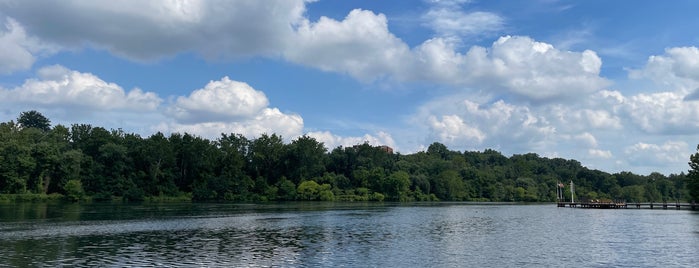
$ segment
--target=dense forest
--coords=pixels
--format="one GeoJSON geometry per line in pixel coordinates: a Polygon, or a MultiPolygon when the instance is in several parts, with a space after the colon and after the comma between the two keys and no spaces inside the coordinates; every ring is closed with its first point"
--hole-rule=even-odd
{"type": "MultiPolygon", "coordinates": [[[[188,134],[174,133],[168,136],[158,132],[146,138],[119,130],[111,130],[86,124],[58,125],[51,127],[50,120],[37,111],[24,112],[14,121],[0,123],[0,194],[53,194],[72,200],[140,200],[172,197],[197,201],[233,201],[237,202],[287,200],[383,201],[501,201],[554,202],[558,183],[574,181],[576,199],[621,199],[629,201],[690,201],[691,177],[697,176],[694,171],[666,176],[657,172],[646,176],[625,172],[612,174],[583,167],[579,161],[544,157],[531,153],[508,157],[494,150],[460,152],[449,150],[445,145],[434,142],[426,151],[405,155],[399,154],[384,146],[372,146],[366,143],[350,147],[337,147],[330,151],[312,137],[302,136],[286,144],[279,135],[263,135],[252,140],[237,134],[223,134],[215,141],[188,134]]],[[[566,197],[571,194],[566,186],[566,197]]]]}

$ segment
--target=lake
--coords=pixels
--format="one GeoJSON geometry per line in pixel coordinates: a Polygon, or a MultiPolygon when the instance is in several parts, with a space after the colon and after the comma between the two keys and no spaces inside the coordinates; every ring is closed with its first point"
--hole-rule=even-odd
{"type": "Polygon", "coordinates": [[[28,266],[115,267],[133,266],[144,267],[162,266],[213,267],[521,267],[694,267],[699,261],[699,211],[633,209],[603,210],[572,208],[559,208],[554,204],[530,205],[448,203],[318,203],[229,204],[164,203],[160,204],[114,204],[104,203],[82,204],[58,203],[0,203],[0,266],[24,267],[28,266]]]}

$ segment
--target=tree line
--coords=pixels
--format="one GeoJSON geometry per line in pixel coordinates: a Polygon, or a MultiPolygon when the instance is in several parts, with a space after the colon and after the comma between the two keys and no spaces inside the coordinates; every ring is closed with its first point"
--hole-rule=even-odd
{"type": "MultiPolygon", "coordinates": [[[[107,200],[111,199],[138,200],[161,197],[179,197],[196,201],[227,201],[240,202],[304,200],[351,201],[487,201],[551,202],[556,200],[556,187],[561,183],[575,182],[576,199],[621,199],[638,202],[687,201],[698,197],[699,171],[690,170],[689,176],[683,173],[666,176],[657,172],[646,176],[625,172],[612,174],[584,167],[576,160],[542,157],[534,153],[505,156],[494,150],[458,152],[436,142],[425,151],[404,155],[366,143],[348,147],[338,147],[328,151],[324,144],[309,136],[301,136],[286,144],[281,136],[264,134],[252,140],[238,134],[222,134],[216,141],[185,133],[174,133],[167,136],[159,132],[145,138],[136,134],[84,124],[50,126],[50,120],[35,110],[21,113],[17,120],[0,123],[0,194],[58,194],[72,200],[107,200]]],[[[699,154],[694,168],[699,170],[699,154]]],[[[566,186],[566,197],[571,194],[566,186]]]]}

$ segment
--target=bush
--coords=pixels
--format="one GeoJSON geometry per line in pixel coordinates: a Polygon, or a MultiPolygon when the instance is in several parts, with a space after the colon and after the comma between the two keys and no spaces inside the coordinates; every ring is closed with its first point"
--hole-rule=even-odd
{"type": "Polygon", "coordinates": [[[376,192],[374,192],[371,196],[371,201],[377,201],[381,202],[384,201],[385,197],[383,194],[376,192]]]}
{"type": "Polygon", "coordinates": [[[127,201],[144,201],[145,197],[145,192],[140,188],[133,186],[135,187],[130,187],[124,194],[123,198],[127,201]]]}
{"type": "Polygon", "coordinates": [[[324,190],[320,192],[319,196],[321,201],[334,201],[334,195],[332,191],[328,190],[324,190]]]}
{"type": "Polygon", "coordinates": [[[72,179],[72,180],[67,181],[65,185],[64,184],[64,189],[66,193],[66,198],[71,201],[75,202],[83,199],[85,195],[85,193],[83,189],[81,181],[76,179],[72,179]]]}

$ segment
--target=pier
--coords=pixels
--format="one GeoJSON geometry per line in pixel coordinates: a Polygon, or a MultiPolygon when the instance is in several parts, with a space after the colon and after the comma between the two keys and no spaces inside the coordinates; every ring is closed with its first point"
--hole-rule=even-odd
{"type": "Polygon", "coordinates": [[[629,208],[642,209],[676,209],[674,210],[688,209],[695,210],[699,208],[695,202],[689,203],[685,203],[675,202],[671,203],[665,202],[660,203],[650,202],[633,202],[629,203],[621,201],[585,201],[581,202],[557,202],[557,207],[583,208],[606,209],[625,209],[629,208]]]}
{"type": "Polygon", "coordinates": [[[688,203],[682,203],[678,201],[670,203],[666,202],[659,203],[651,202],[636,202],[628,203],[624,200],[595,199],[576,202],[574,198],[575,196],[575,189],[572,179],[570,182],[570,202],[565,201],[564,191],[565,185],[560,182],[557,183],[557,207],[583,208],[604,209],[623,209],[630,208],[643,209],[641,208],[650,209],[673,209],[677,210],[686,209],[697,210],[697,205],[695,201],[688,203]]]}

